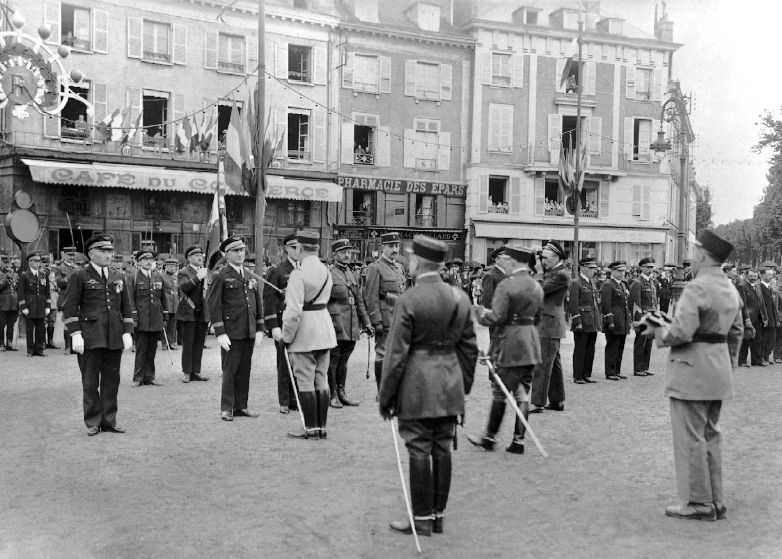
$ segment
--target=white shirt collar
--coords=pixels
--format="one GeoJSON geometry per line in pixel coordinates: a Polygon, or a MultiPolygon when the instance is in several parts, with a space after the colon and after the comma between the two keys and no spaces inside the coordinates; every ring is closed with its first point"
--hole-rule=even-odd
{"type": "Polygon", "coordinates": [[[651,276],[648,276],[642,273],[641,276],[642,277],[647,281],[649,281],[651,276]]]}
{"type": "Polygon", "coordinates": [[[240,276],[244,277],[243,267],[241,266],[236,266],[230,263],[229,262],[229,266],[235,270],[240,276]]]}
{"type": "Polygon", "coordinates": [[[591,282],[591,279],[586,276],[582,273],[580,273],[580,276],[585,280],[589,282],[591,282]]]}
{"type": "Polygon", "coordinates": [[[761,282],[765,287],[769,288],[769,283],[765,281],[761,280],[761,282]]]}
{"type": "Polygon", "coordinates": [[[98,273],[102,278],[103,276],[103,270],[104,268],[97,265],[96,265],[94,261],[89,262],[98,273]]]}

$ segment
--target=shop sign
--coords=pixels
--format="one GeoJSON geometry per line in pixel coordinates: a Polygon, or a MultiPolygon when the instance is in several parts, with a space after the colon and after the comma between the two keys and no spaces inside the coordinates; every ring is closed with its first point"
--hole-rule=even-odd
{"type": "Polygon", "coordinates": [[[368,177],[338,176],[338,185],[344,188],[363,190],[382,191],[390,193],[404,193],[430,195],[441,195],[452,197],[466,198],[466,185],[462,184],[445,183],[429,181],[417,181],[404,179],[400,180],[368,177]]]}
{"type": "Polygon", "coordinates": [[[423,228],[407,229],[384,228],[380,227],[350,226],[339,226],[334,231],[335,238],[359,239],[380,239],[381,235],[392,232],[399,233],[402,240],[412,240],[415,235],[422,234],[438,240],[450,242],[464,242],[466,239],[466,230],[440,229],[427,229],[423,228]]]}

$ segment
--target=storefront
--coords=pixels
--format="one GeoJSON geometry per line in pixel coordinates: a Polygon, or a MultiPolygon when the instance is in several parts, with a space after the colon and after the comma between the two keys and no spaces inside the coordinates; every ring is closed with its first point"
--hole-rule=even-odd
{"type": "Polygon", "coordinates": [[[334,229],[334,238],[349,238],[356,248],[356,257],[363,259],[379,252],[381,248],[381,236],[386,233],[393,232],[398,232],[402,240],[402,251],[404,255],[404,248],[412,248],[412,242],[415,235],[422,234],[445,242],[449,245],[448,260],[458,257],[463,259],[466,236],[466,229],[444,229],[405,227],[392,228],[371,226],[350,226],[340,225],[334,229]]]}

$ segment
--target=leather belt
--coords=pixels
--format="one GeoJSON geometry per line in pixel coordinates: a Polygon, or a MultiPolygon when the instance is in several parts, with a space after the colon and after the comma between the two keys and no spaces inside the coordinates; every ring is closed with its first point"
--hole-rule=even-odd
{"type": "Polygon", "coordinates": [[[302,310],[306,312],[309,311],[315,311],[322,310],[327,308],[327,304],[304,304],[302,308],[302,310]]]}
{"type": "Polygon", "coordinates": [[[413,351],[426,351],[430,353],[449,353],[454,352],[455,346],[450,344],[441,344],[433,343],[431,344],[418,344],[412,347],[413,351]]]}
{"type": "Polygon", "coordinates": [[[534,317],[521,317],[514,315],[504,325],[534,325],[534,317]]]}
{"type": "Polygon", "coordinates": [[[727,336],[725,335],[713,333],[696,333],[693,337],[692,343],[699,343],[716,344],[727,343],[727,336]]]}

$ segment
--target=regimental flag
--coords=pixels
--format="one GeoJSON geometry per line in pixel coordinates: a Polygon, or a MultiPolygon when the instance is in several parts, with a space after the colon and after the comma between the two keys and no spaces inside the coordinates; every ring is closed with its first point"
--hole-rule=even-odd
{"type": "Polygon", "coordinates": [[[129,121],[131,109],[128,107],[121,111],[118,115],[114,116],[110,124],[111,136],[110,140],[113,142],[119,141],[124,137],[126,130],[130,125],[129,121]]]}
{"type": "Polygon", "coordinates": [[[192,127],[189,116],[185,116],[182,122],[181,128],[179,132],[181,136],[181,141],[183,146],[183,150],[188,149],[192,154],[192,127]]]}
{"type": "Polygon", "coordinates": [[[175,140],[174,145],[177,152],[181,154],[187,149],[189,142],[189,121],[186,116],[182,121],[178,123],[175,135],[175,140]]]}
{"type": "MultiPolygon", "coordinates": [[[[574,37],[566,52],[566,61],[560,81],[560,87],[562,87],[565,83],[572,70],[578,62],[576,59],[578,52],[578,42],[577,37],[574,37]]],[[[582,81],[579,74],[578,84],[580,87],[582,81]]]]}
{"type": "Polygon", "coordinates": [[[245,189],[242,170],[247,164],[246,146],[247,146],[245,126],[234,100],[229,125],[226,132],[225,147],[226,151],[225,162],[225,173],[226,183],[238,191],[245,189]]]}
{"type": "Polygon", "coordinates": [[[190,151],[191,155],[198,147],[200,142],[200,133],[198,124],[197,113],[192,118],[192,123],[190,127],[190,151]]]}
{"type": "Polygon", "coordinates": [[[219,247],[222,241],[228,237],[225,199],[226,187],[226,176],[224,163],[222,157],[218,162],[217,188],[214,195],[211,213],[207,228],[206,252],[208,269],[213,269],[219,259],[219,247]]]}
{"type": "Polygon", "coordinates": [[[207,152],[216,133],[217,126],[217,122],[213,115],[210,115],[208,124],[203,128],[203,132],[201,136],[200,143],[200,147],[202,152],[207,152]]]}

